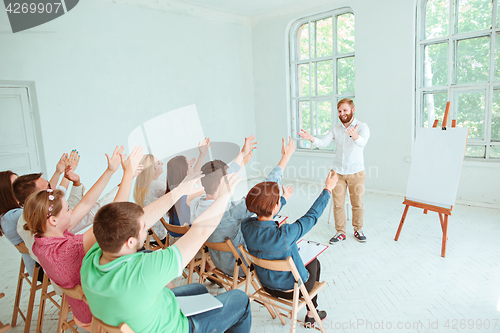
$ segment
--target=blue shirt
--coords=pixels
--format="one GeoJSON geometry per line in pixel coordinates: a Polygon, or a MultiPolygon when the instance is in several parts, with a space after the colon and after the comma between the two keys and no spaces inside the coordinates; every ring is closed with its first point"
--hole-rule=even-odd
{"type": "MultiPolygon", "coordinates": [[[[245,245],[245,241],[241,232],[240,225],[243,220],[253,215],[253,213],[248,211],[246,206],[245,197],[238,201],[229,203],[224,213],[220,223],[212,234],[208,239],[208,242],[218,243],[230,239],[236,249],[241,256],[238,246],[240,244],[245,245]]],[[[235,258],[231,252],[226,252],[209,249],[210,256],[215,266],[229,276],[233,276],[234,268],[235,258]]],[[[214,200],[207,200],[205,194],[200,197],[194,199],[191,204],[191,221],[193,221],[211,206],[214,200]]],[[[264,181],[270,181],[280,183],[283,174],[283,170],[280,166],[276,166],[269,174],[264,181]]],[[[243,272],[240,268],[239,276],[244,276],[243,272]]]]}
{"type": "MultiPolygon", "coordinates": [[[[16,208],[9,211],[2,216],[0,220],[1,227],[4,233],[7,238],[14,246],[18,245],[23,242],[23,240],[17,231],[17,225],[19,218],[23,212],[23,208],[16,208]]],[[[21,253],[25,266],[30,276],[33,276],[33,273],[35,262],[28,253],[21,253]]]]}
{"type": "MultiPolygon", "coordinates": [[[[305,215],[292,224],[284,224],[279,228],[274,220],[268,221],[258,221],[256,217],[247,218],[241,225],[241,229],[249,253],[261,259],[274,260],[284,260],[291,256],[304,283],[309,279],[309,274],[302,261],[299,254],[296,242],[308,232],[315,225],[322,214],[330,199],[330,193],[324,189],[320,195],[305,215]]],[[[282,272],[269,270],[256,266],[256,273],[262,285],[270,289],[284,291],[288,291],[294,288],[295,280],[291,272],[282,272]]]]}

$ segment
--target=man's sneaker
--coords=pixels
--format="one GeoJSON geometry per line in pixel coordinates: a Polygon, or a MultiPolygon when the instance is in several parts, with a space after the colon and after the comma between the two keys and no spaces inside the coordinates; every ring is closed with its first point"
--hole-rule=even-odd
{"type": "Polygon", "coordinates": [[[338,231],[335,236],[330,239],[329,242],[331,244],[335,244],[346,239],[346,235],[342,233],[338,233],[338,231]]]}
{"type": "MultiPolygon", "coordinates": [[[[309,317],[306,315],[304,322],[304,326],[307,328],[313,328],[315,324],[315,318],[313,317],[309,317]]],[[[326,311],[317,311],[319,316],[322,322],[326,317],[327,315],[326,311]]]]}
{"type": "Polygon", "coordinates": [[[359,231],[355,231],[354,234],[354,235],[359,242],[364,242],[366,241],[366,237],[362,231],[360,229],[359,231]]]}

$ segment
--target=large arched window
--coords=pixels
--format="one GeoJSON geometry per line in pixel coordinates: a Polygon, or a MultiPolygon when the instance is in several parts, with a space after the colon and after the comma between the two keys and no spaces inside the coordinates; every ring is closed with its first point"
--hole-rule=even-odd
{"type": "MultiPolygon", "coordinates": [[[[296,20],[291,27],[289,36],[290,54],[290,69],[292,124],[292,129],[294,133],[302,128],[314,135],[325,135],[333,124],[331,120],[338,121],[336,106],[338,100],[346,97],[354,99],[355,89],[355,48],[354,15],[350,9],[342,9],[296,20]]],[[[312,149],[310,142],[299,140],[298,149],[308,150],[312,149]]],[[[334,151],[334,143],[327,147],[322,150],[334,151]]]]}
{"type": "Polygon", "coordinates": [[[417,49],[416,84],[417,90],[416,125],[422,127],[431,127],[436,117],[442,121],[446,102],[451,101],[450,119],[457,119],[457,126],[469,127],[469,137],[466,152],[466,157],[485,159],[500,159],[500,10],[498,0],[420,0],[418,9],[417,30],[417,49]]]}

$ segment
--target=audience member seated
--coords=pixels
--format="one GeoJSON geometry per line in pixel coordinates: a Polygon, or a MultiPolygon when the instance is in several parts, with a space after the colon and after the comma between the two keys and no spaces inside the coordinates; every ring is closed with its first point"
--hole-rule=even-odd
{"type": "MultiPolygon", "coordinates": [[[[248,211],[245,202],[245,196],[241,199],[230,203],[227,207],[220,224],[214,232],[208,239],[209,242],[217,243],[222,242],[229,238],[239,254],[238,244],[245,245],[245,241],[241,232],[240,224],[246,218],[254,214],[248,211]]],[[[191,221],[199,216],[209,207],[218,196],[220,179],[228,172],[228,165],[218,159],[207,163],[202,168],[202,172],[206,175],[201,180],[207,194],[193,200],[191,206],[191,221]]],[[[290,138],[289,144],[285,146],[284,140],[282,140],[282,157],[279,163],[270,173],[267,177],[266,181],[280,182],[285,168],[295,149],[293,142],[290,138]]],[[[209,249],[210,256],[215,266],[229,276],[233,276],[235,258],[231,252],[223,252],[209,249]]],[[[233,162],[242,166],[250,161],[252,150],[256,148],[256,142],[251,142],[256,138],[253,136],[245,139],[245,144],[240,152],[233,162]]],[[[244,276],[244,272],[241,268],[238,276],[244,276]]]]}
{"type": "MultiPolygon", "coordinates": [[[[191,166],[190,163],[185,156],[177,156],[171,159],[167,164],[167,176],[166,193],[167,193],[177,187],[186,176],[195,172],[199,172],[203,163],[205,157],[210,147],[210,140],[206,137],[205,140],[199,147],[200,154],[195,166],[191,166]]],[[[191,225],[191,216],[190,209],[191,203],[194,198],[198,197],[204,193],[203,189],[199,190],[199,191],[188,196],[182,196],[181,199],[172,206],[168,212],[169,220],[169,224],[181,226],[186,224],[191,225]]],[[[173,244],[182,234],[170,233],[170,244],[173,244]]]]}
{"type": "Polygon", "coordinates": [[[219,223],[224,210],[237,182],[236,177],[223,179],[229,182],[210,208],[193,223],[189,231],[173,245],[164,250],[152,252],[138,252],[147,236],[147,231],[182,195],[189,195],[198,191],[194,187],[195,181],[201,177],[199,172],[186,177],[185,181],[161,198],[143,208],[133,203],[113,203],[102,208],[96,216],[94,227],[97,242],[84,258],[81,271],[83,289],[93,314],[107,324],[116,326],[125,321],[136,333],[163,332],[167,333],[208,332],[250,332],[251,320],[250,306],[248,297],[242,290],[232,290],[217,296],[224,307],[188,317],[183,314],[175,297],[208,293],[207,289],[201,284],[191,284],[169,290],[165,285],[181,274],[183,269],[191,260],[219,223]]]}
{"type": "MultiPolygon", "coordinates": [[[[40,191],[31,195],[26,201],[23,214],[31,233],[36,235],[33,247],[33,252],[38,258],[39,262],[51,280],[60,287],[70,289],[80,284],[80,270],[82,261],[85,254],[96,242],[92,227],[82,235],[75,235],[68,231],[73,229],[95,204],[100,195],[113,175],[117,171],[121,162],[124,171],[120,187],[114,201],[128,201],[133,175],[142,155],[142,149],[135,147],[129,158],[125,160],[122,147],[117,147],[111,157],[106,154],[108,161],[108,167],[99,179],[85,195],[75,208],[71,211],[62,191],[49,189],[40,191]]],[[[75,322],[84,329],[89,330],[92,317],[89,309],[86,303],[68,297],[68,302],[72,309],[75,322]]],[[[68,169],[69,178],[77,178],[68,169]]]]}
{"type": "MultiPolygon", "coordinates": [[[[320,263],[316,258],[305,267],[300,256],[296,242],[314,227],[329,201],[331,192],[338,180],[337,175],[330,172],[326,180],[324,189],[306,214],[295,222],[290,224],[277,225],[273,218],[293,193],[293,188],[283,188],[284,193],[280,201],[279,186],[276,182],[263,182],[256,185],[250,190],[246,198],[246,204],[249,211],[255,213],[258,217],[251,217],[242,222],[241,228],[249,253],[261,259],[274,260],[284,260],[291,256],[308,292],[314,287],[315,282],[320,280],[320,263]]],[[[256,266],[256,274],[265,290],[274,296],[288,299],[292,299],[295,280],[291,272],[283,272],[268,270],[256,266]]],[[[304,322],[308,325],[314,325],[315,321],[309,307],[304,322]]],[[[326,316],[326,311],[317,311],[322,321],[326,316]]],[[[317,296],[312,299],[313,304],[317,309],[317,296]]]]}
{"type": "MultiPolygon", "coordinates": [[[[79,163],[80,157],[75,149],[69,155],[64,153],[57,167],[58,169],[57,174],[61,170],[65,171],[67,169],[68,173],[64,172],[64,178],[61,182],[61,185],[57,188],[65,192],[70,180],[73,183],[68,200],[67,200],[69,208],[72,209],[81,201],[85,192],[85,188],[81,182],[79,177],[74,172],[79,163]],[[69,174],[76,178],[72,180],[67,178],[69,174]],[[61,161],[64,162],[64,166],[61,165],[61,161]]],[[[14,195],[19,202],[22,207],[27,198],[32,194],[41,190],[49,189],[49,182],[42,178],[42,174],[30,174],[21,176],[16,179],[13,184],[13,189],[14,195]]],[[[76,233],[90,226],[93,222],[94,217],[99,208],[104,205],[113,201],[119,187],[115,187],[114,189],[100,199],[96,203],[89,212],[74,228],[69,231],[76,233]]],[[[33,260],[38,262],[37,257],[33,254],[32,249],[34,241],[34,236],[28,229],[21,210],[19,218],[17,222],[17,232],[24,242],[29,252],[29,255],[33,260]]],[[[57,287],[55,291],[60,291],[57,287]]]]}
{"type": "MultiPolygon", "coordinates": [[[[22,256],[24,264],[30,276],[33,276],[35,261],[30,257],[28,249],[23,240],[17,232],[16,228],[19,217],[22,213],[22,209],[13,194],[12,185],[18,175],[10,171],[5,171],[0,173],[0,235],[4,234],[11,243],[15,246],[22,256]]],[[[41,275],[43,276],[43,271],[41,275]]]]}

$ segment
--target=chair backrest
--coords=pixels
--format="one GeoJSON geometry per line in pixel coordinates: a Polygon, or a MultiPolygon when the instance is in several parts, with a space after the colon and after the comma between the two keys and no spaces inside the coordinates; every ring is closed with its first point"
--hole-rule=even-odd
{"type": "Polygon", "coordinates": [[[88,303],[83,291],[81,285],[77,285],[77,286],[71,289],[67,289],[65,288],[59,287],[63,292],[63,293],[72,298],[77,300],[81,300],[87,303],[88,303]]]}
{"type": "Polygon", "coordinates": [[[164,218],[161,218],[160,220],[166,229],[170,232],[176,233],[179,234],[185,234],[190,228],[190,226],[188,225],[179,226],[170,224],[165,221],[164,218]]]}
{"type": "MultiPolygon", "coordinates": [[[[126,323],[122,323],[117,327],[109,325],[103,322],[94,316],[92,316],[92,327],[96,327],[97,325],[96,324],[100,325],[100,332],[103,333],[135,333],[126,323]]],[[[93,330],[90,332],[94,332],[93,330]]]]}
{"type": "Polygon", "coordinates": [[[248,268],[240,255],[234,246],[231,240],[229,238],[222,242],[217,243],[205,242],[204,244],[206,247],[216,251],[227,252],[231,252],[236,260],[233,274],[233,278],[238,276],[238,267],[240,267],[245,274],[248,275],[248,268]]]}
{"type": "Polygon", "coordinates": [[[296,269],[293,259],[289,257],[285,260],[271,260],[261,259],[256,257],[251,254],[240,244],[239,247],[240,251],[249,264],[253,264],[254,266],[258,266],[268,270],[279,271],[292,271],[292,266],[296,269]]]}

